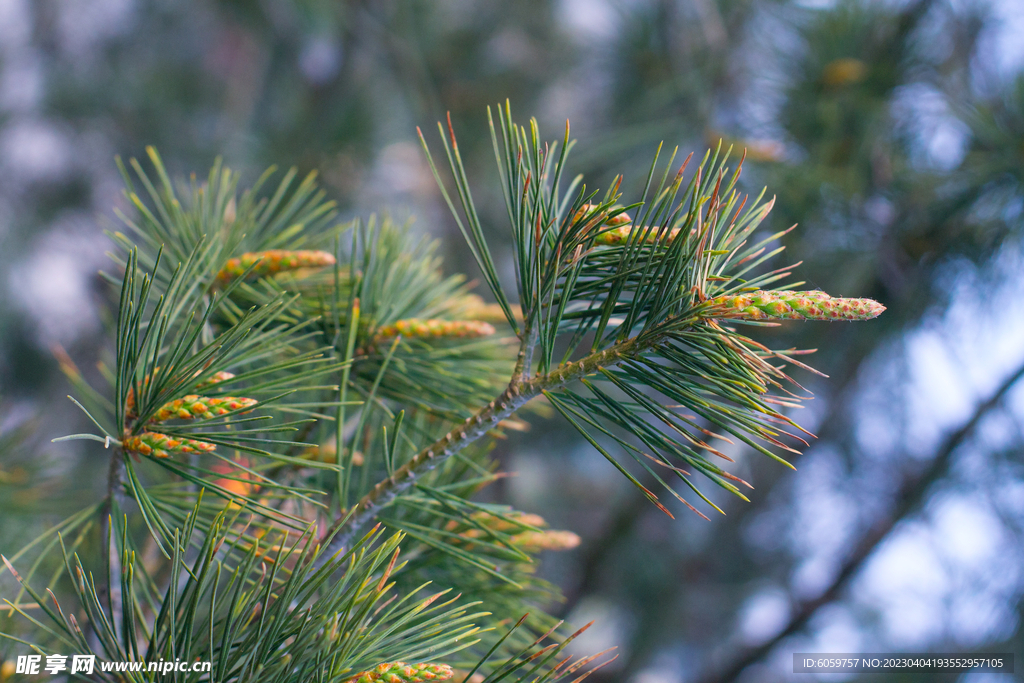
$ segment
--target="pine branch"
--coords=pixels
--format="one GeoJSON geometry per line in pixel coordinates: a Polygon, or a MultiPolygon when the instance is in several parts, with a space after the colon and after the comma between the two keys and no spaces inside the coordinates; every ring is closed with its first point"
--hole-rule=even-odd
{"type": "MultiPolygon", "coordinates": [[[[595,433],[611,438],[685,505],[696,510],[651,469],[649,459],[665,467],[712,507],[717,507],[688,480],[689,473],[671,462],[675,456],[725,489],[743,497],[736,484],[747,484],[708,461],[704,453],[726,457],[706,442],[707,429],[693,421],[700,418],[728,432],[772,458],[785,463],[758,440],[796,453],[778,437],[800,438],[765,423],[797,426],[770,404],[790,406],[800,399],[765,395],[771,387],[789,378],[767,360],[773,357],[799,366],[789,355],[773,352],[715,322],[718,318],[752,325],[771,318],[868,319],[885,309],[869,299],[834,299],[821,292],[767,291],[762,288],[790,274],[785,268],[745,280],[740,278],[779,250],[765,254],[765,245],[779,236],[775,234],[748,248],[746,243],[773,205],[756,203],[747,209],[734,188],[740,169],[729,175],[720,149],[702,162],[679,200],[688,157],[670,182],[668,168],[655,184],[656,157],[646,185],[638,221],[616,240],[598,239],[634,220],[616,206],[618,183],[601,204],[592,204],[582,187],[571,202],[558,185],[570,140],[542,147],[535,120],[528,130],[514,125],[508,105],[499,109],[500,132],[492,125],[492,135],[516,248],[517,286],[524,318],[517,361],[510,382],[502,394],[377,483],[324,534],[332,549],[347,547],[361,528],[426,473],[473,442],[532,398],[542,393],[587,439],[665,513],[672,514],[598,443],[595,433]],[[551,368],[556,339],[571,330],[572,337],[564,358],[568,360],[588,333],[594,335],[590,352],[580,360],[551,368]],[[578,379],[594,398],[559,390],[578,379]],[[652,456],[611,430],[621,428],[656,454],[652,456]],[[672,401],[693,411],[697,416],[683,416],[664,405],[672,401]],[[535,347],[541,350],[538,375],[529,378],[535,347]],[[670,428],[664,433],[652,426],[651,419],[670,428]],[[650,397],[652,389],[671,401],[650,397]],[[583,378],[598,372],[594,383],[583,378]]],[[[508,301],[494,272],[450,122],[443,143],[470,230],[465,229],[453,202],[450,206],[499,301],[508,301]]]]}
{"type": "MultiPolygon", "coordinates": [[[[346,544],[347,553],[327,563],[312,536],[312,520],[335,498],[364,493],[379,470],[410,481],[419,473],[408,459],[442,421],[461,417],[497,391],[512,364],[508,340],[496,336],[482,301],[470,294],[462,276],[443,277],[429,243],[410,244],[406,230],[386,220],[355,227],[349,263],[339,263],[342,252],[299,249],[325,229],[330,208],[306,181],[288,199],[291,172],[269,200],[257,200],[250,190],[236,204],[234,176],[216,165],[208,183],[176,193],[155,152],[156,185],[133,163],[150,200],[144,204],[125,178],[140,223],[125,219],[142,244],[114,235],[126,250],[115,332],[116,350],[106,392],[80,385],[86,402],[78,403],[102,433],[66,436],[118,445],[110,459],[110,491],[104,502],[59,525],[22,581],[22,590],[40,602],[40,594],[29,585],[44,556],[60,544],[65,560],[50,585],[67,574],[85,612],[87,637],[57,609],[44,608],[55,629],[28,615],[19,597],[11,607],[42,632],[113,659],[203,658],[214,661],[217,680],[321,680],[339,683],[376,671],[402,676],[409,671],[448,671],[447,667],[501,669],[500,679],[522,669],[530,681],[552,681],[579,671],[594,658],[551,660],[569,642],[542,643],[559,626],[545,613],[508,632],[479,660],[511,618],[551,603],[558,590],[532,575],[533,555],[545,549],[567,549],[579,542],[571,532],[535,528],[493,513],[468,499],[480,486],[499,477],[484,449],[463,450],[528,399],[610,361],[613,351],[595,354],[594,364],[525,380],[536,335],[527,334],[516,378],[477,418],[480,429],[458,428],[438,443],[439,459],[421,463],[426,470],[456,452],[460,456],[401,500],[384,524],[396,533],[384,540],[384,525],[346,544]],[[75,552],[102,507],[105,570],[92,575],[75,552]],[[310,456],[307,444],[278,437],[300,427],[311,438],[336,433],[310,456]],[[265,413],[269,409],[312,418],[285,423],[265,413]],[[396,566],[397,541],[409,538],[409,558],[396,566]],[[439,581],[443,590],[422,600],[424,581],[439,581]],[[466,654],[443,665],[421,660],[460,652],[466,654]],[[463,606],[484,601],[491,611],[468,614],[463,606]],[[65,548],[62,534],[80,528],[78,539],[65,548]],[[471,598],[439,598],[456,586],[471,598]],[[393,549],[392,562],[382,574],[371,576],[393,549]],[[343,381],[321,387],[315,380],[325,374],[343,381]],[[322,470],[338,470],[338,491],[322,470]],[[294,391],[310,392],[300,400],[290,400],[294,391]]],[[[510,305],[504,321],[523,319],[510,305]]],[[[71,378],[81,375],[65,360],[71,378]]]]}
{"type": "Polygon", "coordinates": [[[380,481],[354,506],[343,515],[322,536],[328,543],[324,558],[349,546],[361,528],[399,495],[413,486],[418,478],[477,440],[533,398],[547,391],[558,388],[603,368],[610,367],[643,351],[635,337],[587,357],[576,363],[568,363],[549,373],[524,380],[513,380],[502,394],[429,446],[423,449],[390,476],[380,481]]]}
{"type": "MultiPolygon", "coordinates": [[[[441,134],[460,206],[441,188],[519,346],[517,357],[488,321],[465,313],[481,305],[460,276],[442,277],[432,245],[410,243],[406,230],[386,220],[330,227],[333,208],[309,177],[293,190],[290,171],[270,198],[258,199],[251,189],[235,202],[236,176],[216,164],[206,184],[176,191],[154,151],[155,183],[132,161],[148,203],[126,182],[139,222],[123,218],[142,244],[114,235],[125,249],[110,401],[89,399],[81,406],[104,435],[72,435],[121,446],[112,458],[113,484],[137,504],[140,521],[105,530],[108,548],[120,547],[121,557],[107,557],[108,586],[99,586],[67,552],[65,564],[103,650],[117,659],[210,653],[220,678],[241,680],[266,671],[279,681],[304,671],[335,682],[423,663],[420,656],[471,647],[467,637],[485,632],[550,599],[551,586],[530,576],[531,553],[574,546],[579,539],[569,532],[524,528],[523,517],[501,516],[471,500],[476,490],[497,477],[484,449],[467,449],[541,394],[666,515],[670,511],[601,444],[613,442],[695,513],[666,480],[674,477],[714,507],[689,479],[695,472],[740,497],[742,481],[709,458],[730,458],[709,443],[715,427],[778,461],[796,424],[780,411],[801,400],[783,389],[794,352],[775,352],[738,333],[734,325],[774,325],[773,319],[867,319],[883,308],[866,300],[768,288],[791,274],[787,268],[761,272],[779,235],[755,235],[773,203],[741,196],[725,150],[708,151],[688,183],[683,180],[689,157],[674,174],[654,157],[639,201],[621,207],[618,179],[599,201],[578,178],[561,187],[570,139],[543,145],[536,121],[517,127],[506,104],[491,127],[514,243],[517,307],[498,279],[451,124],[441,134]],[[494,610],[469,616],[441,591],[417,605],[424,578],[466,590],[494,610]],[[135,561],[129,530],[150,531],[145,543],[165,552],[159,572],[135,561]],[[311,521],[334,505],[342,510],[316,547],[311,521]],[[197,612],[209,614],[210,645],[194,641],[197,612]],[[394,565],[402,536],[412,543],[406,562],[394,565]],[[292,528],[307,540],[304,550],[286,541],[292,528]],[[276,421],[266,410],[298,414],[298,421],[276,421]],[[342,253],[340,234],[351,226],[351,251],[342,253]],[[141,652],[135,619],[141,620],[149,648],[141,652]],[[389,556],[392,562],[379,578],[372,575],[389,556]],[[303,428],[301,442],[280,436],[303,428]],[[137,595],[132,572],[145,576],[137,595]],[[320,445],[308,455],[306,435],[320,445]],[[204,502],[204,490],[223,500],[204,502]]],[[[523,667],[536,681],[555,680],[592,661],[552,660],[565,644],[540,645],[558,626],[545,614],[520,634],[501,638],[496,681],[523,667]],[[552,626],[532,644],[522,640],[552,626]]],[[[125,507],[111,494],[108,512],[125,507]]]]}

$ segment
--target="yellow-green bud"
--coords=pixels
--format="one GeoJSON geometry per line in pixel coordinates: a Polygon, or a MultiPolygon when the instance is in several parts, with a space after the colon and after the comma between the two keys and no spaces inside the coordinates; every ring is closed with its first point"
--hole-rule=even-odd
{"type": "Polygon", "coordinates": [[[192,419],[196,418],[209,419],[217,416],[221,416],[236,410],[252,407],[258,403],[255,399],[240,397],[218,397],[212,398],[195,395],[188,395],[182,398],[169,402],[160,408],[153,416],[151,422],[160,422],[170,419],[192,419]]]}
{"type": "Polygon", "coordinates": [[[485,511],[471,513],[470,518],[486,527],[495,531],[504,532],[511,530],[522,530],[522,527],[514,522],[535,527],[547,527],[547,522],[538,514],[514,511],[501,516],[485,511]]]}
{"type": "MultiPolygon", "coordinates": [[[[607,218],[607,213],[597,215],[598,221],[592,229],[597,232],[594,241],[594,245],[611,246],[626,243],[634,231],[645,232],[644,239],[645,243],[652,244],[657,242],[664,237],[663,231],[656,227],[650,228],[638,228],[632,224],[632,220],[628,214],[622,213],[607,218]]],[[[575,220],[581,220],[590,212],[594,210],[595,205],[585,203],[575,215],[575,220]]],[[[671,242],[679,234],[679,228],[668,231],[667,241],[671,242]]]]}
{"type": "Polygon", "coordinates": [[[304,268],[317,268],[333,265],[336,257],[327,252],[315,250],[282,250],[278,249],[259,252],[250,252],[228,260],[218,273],[217,280],[228,281],[242,276],[251,266],[255,265],[247,277],[256,278],[304,268]]]}
{"type": "Polygon", "coordinates": [[[164,434],[156,432],[144,432],[138,435],[126,437],[123,443],[125,450],[143,455],[159,458],[165,458],[173,454],[189,454],[206,453],[214,451],[216,446],[212,443],[191,439],[176,439],[164,434]]]}
{"type": "MultiPolygon", "coordinates": [[[[631,217],[627,214],[623,213],[619,213],[614,216],[608,217],[609,211],[622,207],[610,207],[610,209],[591,218],[593,221],[595,217],[601,221],[597,225],[604,226],[616,226],[628,224],[632,222],[631,217]]],[[[595,210],[597,205],[589,204],[583,204],[574,216],[575,221],[583,220],[588,214],[595,210]]]]}
{"type": "Polygon", "coordinates": [[[391,338],[401,335],[407,338],[476,338],[495,334],[495,328],[487,322],[476,320],[452,321],[429,319],[408,319],[398,321],[392,324],[383,326],[376,331],[375,340],[391,338]]]}
{"type": "MultiPolygon", "coordinates": [[[[645,232],[644,243],[651,244],[658,242],[662,235],[663,231],[656,227],[650,228],[638,228],[632,224],[632,218],[623,212],[609,218],[607,211],[589,219],[593,226],[591,230],[597,233],[594,240],[594,245],[611,246],[626,243],[634,231],[645,232]]],[[[584,219],[587,213],[593,211],[596,205],[590,204],[584,204],[577,212],[573,218],[578,221],[584,219]]],[[[667,241],[671,242],[679,234],[679,229],[669,230],[667,241]]]]}
{"type": "Polygon", "coordinates": [[[712,309],[709,317],[745,320],[790,319],[819,320],[867,320],[878,316],[886,309],[883,305],[871,299],[853,298],[834,298],[821,291],[757,291],[745,294],[722,296],[711,299],[712,309]]]}
{"type": "Polygon", "coordinates": [[[345,683],[422,683],[430,681],[444,681],[453,677],[454,673],[450,666],[443,664],[424,663],[412,664],[407,664],[403,662],[392,662],[390,663],[383,663],[372,669],[358,674],[348,679],[345,683]]]}
{"type": "MultiPolygon", "coordinates": [[[[479,511],[471,514],[470,518],[490,530],[510,534],[512,544],[528,552],[536,552],[542,550],[567,550],[577,547],[580,543],[580,537],[573,532],[562,530],[550,530],[534,531],[522,528],[520,524],[536,527],[547,527],[547,522],[540,515],[515,511],[499,516],[486,511],[479,511]]],[[[476,539],[484,537],[486,532],[478,528],[471,528],[460,533],[461,538],[476,539]]],[[[449,522],[449,529],[454,529],[459,525],[454,522],[449,522]]]]}
{"type": "MultiPolygon", "coordinates": [[[[236,377],[233,373],[223,371],[219,371],[206,380],[195,385],[196,390],[207,388],[221,382],[236,377]]],[[[134,389],[130,386],[128,392],[126,399],[126,413],[128,417],[133,417],[135,405],[134,402],[134,389]]],[[[147,374],[142,383],[144,388],[148,383],[150,378],[147,374]]],[[[202,374],[199,370],[195,375],[202,374]]],[[[157,366],[156,371],[161,370],[157,366]]]]}
{"type": "Polygon", "coordinates": [[[528,552],[535,552],[541,550],[568,550],[577,547],[581,541],[580,537],[571,531],[561,530],[546,530],[538,532],[525,531],[512,537],[512,544],[528,552]]]}
{"type": "MultiPolygon", "coordinates": [[[[665,237],[662,230],[656,227],[652,228],[638,228],[630,223],[622,226],[602,231],[595,237],[594,245],[612,246],[626,243],[635,230],[644,235],[643,239],[646,244],[653,244],[660,241],[665,237]]],[[[680,231],[677,227],[668,231],[666,243],[670,242],[676,238],[680,231]]]]}

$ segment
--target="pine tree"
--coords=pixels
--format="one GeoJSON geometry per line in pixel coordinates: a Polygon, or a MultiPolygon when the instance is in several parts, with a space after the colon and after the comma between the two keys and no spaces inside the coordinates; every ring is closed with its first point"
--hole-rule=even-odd
{"type": "MultiPolygon", "coordinates": [[[[487,306],[461,276],[442,276],[434,247],[387,218],[342,224],[312,175],[298,181],[291,170],[270,190],[271,171],[240,193],[238,175],[216,162],[205,181],[172,182],[155,150],[149,151],[150,172],[135,160],[121,168],[132,213],[119,213],[125,232],[113,232],[115,268],[107,277],[119,293],[105,386],[92,386],[70,371],[76,401],[98,430],[63,438],[98,441],[110,456],[108,493],[3,562],[22,587],[6,604],[24,619],[22,632],[7,635],[41,653],[91,653],[103,661],[212,663],[209,672],[173,674],[175,680],[393,682],[581,679],[615,655],[570,658],[564,648],[579,635],[543,611],[557,600],[557,589],[534,576],[539,552],[574,547],[579,537],[547,526],[538,515],[480,501],[479,492],[502,476],[488,452],[491,439],[531,402],[547,402],[660,510],[672,516],[661,496],[671,496],[700,516],[717,507],[700,487],[709,482],[745,499],[747,483],[729,471],[712,437],[738,441],[782,464],[809,436],[786,413],[806,394],[786,373],[800,351],[770,349],[742,330],[787,319],[869,319],[884,310],[876,302],[797,290],[789,267],[768,269],[780,236],[760,229],[774,201],[742,196],[736,185],[742,166],[720,145],[699,161],[655,158],[639,194],[624,198],[619,177],[602,193],[567,175],[570,136],[545,144],[535,121],[517,126],[506,103],[488,117],[514,248],[515,289],[506,289],[488,244],[451,122],[439,127],[444,173],[420,135],[431,168],[495,303],[487,306]],[[638,468],[662,487],[651,491],[635,475],[638,468]]],[[[96,673],[103,680],[153,680],[155,673],[96,673]]]]}

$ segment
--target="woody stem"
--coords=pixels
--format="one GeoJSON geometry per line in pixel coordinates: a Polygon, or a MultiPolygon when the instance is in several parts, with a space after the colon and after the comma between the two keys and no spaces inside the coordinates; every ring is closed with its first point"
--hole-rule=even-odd
{"type": "Polygon", "coordinates": [[[341,549],[350,547],[360,529],[397,496],[412,486],[418,477],[430,471],[492,429],[497,423],[513,414],[516,410],[543,391],[557,388],[604,367],[613,366],[625,359],[634,356],[642,350],[636,339],[629,339],[600,352],[592,354],[577,362],[565,364],[546,374],[523,380],[514,378],[504,392],[465,421],[416,455],[389,477],[378,482],[348,513],[337,520],[323,536],[329,541],[322,558],[326,559],[341,549]]]}

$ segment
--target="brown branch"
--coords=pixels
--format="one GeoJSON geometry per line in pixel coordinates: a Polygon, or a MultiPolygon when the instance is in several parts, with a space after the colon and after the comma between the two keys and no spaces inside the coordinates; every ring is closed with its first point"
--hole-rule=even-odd
{"type": "Polygon", "coordinates": [[[823,607],[836,601],[849,582],[859,571],[881,543],[896,527],[900,522],[915,512],[933,483],[947,475],[955,452],[973,432],[984,417],[995,408],[1006,394],[1024,375],[1024,364],[1002,383],[990,397],[978,405],[970,419],[946,438],[927,467],[917,473],[906,476],[894,497],[894,504],[889,513],[877,520],[858,542],[829,586],[818,596],[800,603],[785,628],[768,641],[743,653],[724,669],[703,679],[703,683],[732,683],[748,667],[766,657],[780,642],[803,629],[814,615],[823,607]]]}
{"type": "Polygon", "coordinates": [[[340,549],[350,547],[360,529],[373,518],[398,495],[412,486],[418,477],[434,468],[481,437],[527,402],[544,391],[563,386],[600,368],[612,366],[642,350],[640,344],[633,338],[586,357],[578,362],[565,364],[546,374],[523,380],[513,379],[503,393],[461,424],[420,452],[391,476],[378,482],[354,507],[338,518],[322,537],[327,541],[326,551],[320,555],[321,561],[325,561],[340,549]]]}
{"type": "Polygon", "coordinates": [[[524,376],[528,376],[531,370],[533,350],[537,335],[534,331],[530,321],[525,321],[521,342],[515,366],[512,373],[510,384],[514,384],[521,381],[524,376]]]}

